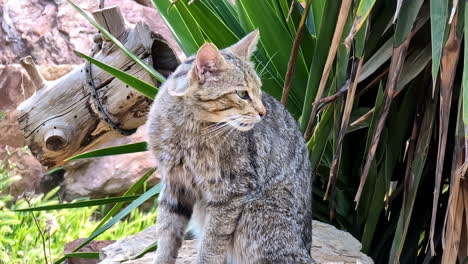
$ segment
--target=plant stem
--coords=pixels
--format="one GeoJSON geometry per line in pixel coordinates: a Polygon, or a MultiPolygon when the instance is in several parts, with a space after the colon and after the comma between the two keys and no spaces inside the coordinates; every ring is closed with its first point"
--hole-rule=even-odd
{"type": "Polygon", "coordinates": [[[291,55],[289,59],[287,73],[286,72],[285,82],[281,99],[281,103],[286,106],[289,94],[289,93],[295,69],[295,65],[300,44],[305,23],[311,6],[312,0],[308,0],[303,13],[299,24],[291,52],[291,55]]]}
{"type": "MultiPolygon", "coordinates": [[[[43,250],[45,263],[48,264],[48,263],[45,238],[40,226],[39,222],[38,222],[37,218],[33,212],[31,213],[34,220],[35,224],[37,227],[39,233],[41,237],[42,241],[43,250]]],[[[32,207],[30,202],[29,198],[25,198],[25,200],[30,208],[32,207]]]]}

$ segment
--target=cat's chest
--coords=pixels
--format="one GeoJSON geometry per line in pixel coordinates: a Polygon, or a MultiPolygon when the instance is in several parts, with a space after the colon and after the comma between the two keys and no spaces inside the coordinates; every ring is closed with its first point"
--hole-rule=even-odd
{"type": "Polygon", "coordinates": [[[163,145],[161,165],[165,167],[167,172],[166,176],[170,184],[183,186],[187,189],[191,189],[195,193],[202,199],[209,201],[220,201],[226,199],[231,196],[243,193],[247,193],[258,188],[258,181],[257,172],[252,163],[251,156],[247,150],[242,148],[238,141],[234,144],[226,144],[213,140],[209,143],[199,142],[192,140],[181,140],[177,142],[169,142],[163,145]]]}
{"type": "Polygon", "coordinates": [[[160,155],[160,161],[161,165],[171,168],[172,167],[179,167],[184,170],[184,174],[188,174],[196,176],[201,176],[211,178],[219,177],[221,164],[220,159],[220,148],[214,144],[207,144],[198,138],[179,137],[177,140],[173,138],[162,142],[162,147],[160,155]]]}

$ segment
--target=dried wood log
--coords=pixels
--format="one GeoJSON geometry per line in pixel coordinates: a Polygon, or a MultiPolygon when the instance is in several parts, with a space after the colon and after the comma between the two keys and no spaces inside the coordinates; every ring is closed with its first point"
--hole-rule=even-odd
{"type": "MultiPolygon", "coordinates": [[[[95,106],[91,91],[91,86],[86,82],[88,74],[86,64],[81,65],[60,79],[53,82],[46,82],[37,70],[31,58],[25,58],[21,62],[35,84],[37,92],[31,97],[18,106],[16,113],[20,126],[24,133],[26,143],[33,153],[44,166],[53,167],[61,165],[65,159],[93,148],[99,143],[119,136],[101,116],[95,106]]],[[[118,6],[99,10],[93,13],[96,21],[104,27],[127,48],[161,73],[167,77],[180,63],[174,52],[160,35],[151,32],[146,24],[140,22],[135,26],[129,26],[122,16],[118,6]]],[[[145,123],[151,100],[121,82],[94,65],[90,69],[100,102],[114,124],[125,130],[133,130],[145,123]]],[[[94,57],[96,59],[155,85],[159,85],[149,74],[134,62],[116,46],[104,39],[101,50],[94,57]]]]}

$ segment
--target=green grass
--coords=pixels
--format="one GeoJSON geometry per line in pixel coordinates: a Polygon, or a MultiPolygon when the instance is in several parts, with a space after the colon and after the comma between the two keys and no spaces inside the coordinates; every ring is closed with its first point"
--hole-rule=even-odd
{"type": "MultiPolygon", "coordinates": [[[[0,163],[0,264],[12,264],[45,263],[42,239],[31,212],[14,212],[10,210],[27,208],[28,204],[23,198],[13,202],[13,197],[7,194],[1,194],[6,192],[9,184],[15,177],[10,170],[12,165],[0,163]]],[[[46,242],[46,252],[48,263],[52,263],[62,256],[65,244],[79,238],[86,238],[92,233],[104,214],[109,210],[109,206],[94,206],[92,207],[33,212],[44,234],[46,242]]],[[[145,212],[138,209],[132,211],[129,216],[111,228],[100,236],[99,240],[116,240],[138,232],[154,224],[156,217],[156,210],[145,212]]],[[[26,194],[26,198],[30,198],[31,206],[40,206],[58,203],[58,187],[47,194],[33,196],[26,194]]]]}

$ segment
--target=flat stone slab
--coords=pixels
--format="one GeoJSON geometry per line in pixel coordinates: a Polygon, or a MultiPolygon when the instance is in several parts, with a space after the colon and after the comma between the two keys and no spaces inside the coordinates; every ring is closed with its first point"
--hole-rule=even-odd
{"type": "MultiPolygon", "coordinates": [[[[334,226],[316,221],[313,221],[313,243],[311,251],[312,256],[317,263],[332,264],[346,264],[350,263],[361,264],[373,264],[372,259],[361,252],[361,246],[360,242],[348,233],[337,229],[334,226]]],[[[132,259],[155,241],[156,234],[154,226],[141,232],[118,241],[106,247],[101,250],[101,264],[151,264],[155,252],[149,252],[142,257],[137,259],[132,259]]],[[[177,264],[195,264],[196,254],[196,240],[185,240],[181,249],[180,248],[177,264]]]]}

